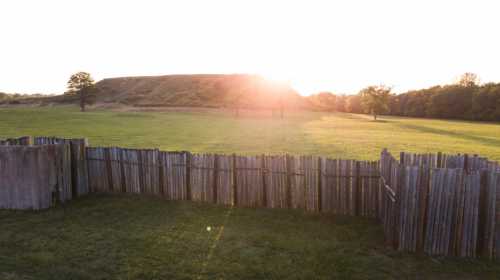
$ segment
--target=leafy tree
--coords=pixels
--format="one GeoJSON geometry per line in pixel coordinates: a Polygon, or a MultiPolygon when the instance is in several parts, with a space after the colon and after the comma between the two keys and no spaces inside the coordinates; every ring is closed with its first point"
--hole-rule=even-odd
{"type": "Polygon", "coordinates": [[[335,110],[339,112],[345,112],[346,110],[347,96],[345,95],[340,95],[336,97],[335,110]]]}
{"type": "Polygon", "coordinates": [[[89,73],[85,72],[79,72],[72,75],[67,83],[69,91],[73,93],[79,94],[80,104],[81,111],[84,113],[86,104],[89,102],[89,95],[95,92],[95,84],[93,79],[89,73]]]}
{"type": "Polygon", "coordinates": [[[363,113],[362,97],[358,94],[359,95],[352,95],[348,97],[345,106],[345,111],[351,113],[363,113]]]}
{"type": "Polygon", "coordinates": [[[335,110],[336,102],[336,95],[330,92],[321,92],[317,95],[317,99],[318,105],[322,107],[328,111],[333,111],[335,110]]]}
{"type": "Polygon", "coordinates": [[[448,85],[435,90],[431,96],[427,105],[427,116],[432,117],[453,119],[454,118],[462,119],[464,118],[471,119],[472,103],[473,94],[475,90],[475,87],[468,87],[457,85],[448,85]]]}
{"type": "Polygon", "coordinates": [[[366,113],[371,113],[376,121],[377,120],[377,116],[387,112],[389,108],[389,99],[391,95],[391,88],[383,85],[378,86],[370,86],[360,91],[361,98],[362,100],[362,104],[364,108],[366,113]]]}

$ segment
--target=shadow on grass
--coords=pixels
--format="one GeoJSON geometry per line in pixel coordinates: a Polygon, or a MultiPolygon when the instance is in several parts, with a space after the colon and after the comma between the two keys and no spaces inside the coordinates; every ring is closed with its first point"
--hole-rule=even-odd
{"type": "Polygon", "coordinates": [[[439,135],[443,135],[470,141],[478,142],[485,145],[500,145],[500,139],[495,139],[484,137],[472,135],[441,129],[428,127],[424,126],[405,123],[398,123],[397,125],[402,128],[405,128],[415,130],[419,132],[428,133],[439,135]]]}
{"type": "Polygon", "coordinates": [[[90,195],[68,203],[65,208],[59,207],[39,212],[0,210],[0,219],[2,226],[0,233],[0,279],[71,279],[313,279],[457,279],[493,279],[499,272],[500,267],[490,262],[459,260],[444,258],[437,263],[433,259],[389,250],[383,246],[383,229],[375,219],[320,214],[288,209],[233,208],[205,203],[196,203],[185,201],[166,201],[160,198],[131,195],[90,195]]]}
{"type": "Polygon", "coordinates": [[[385,118],[388,116],[383,116],[384,119],[379,119],[375,120],[374,121],[373,116],[369,115],[357,114],[343,113],[341,114],[337,113],[338,115],[336,116],[343,118],[348,119],[365,122],[376,123],[387,123],[394,122],[385,118]]]}

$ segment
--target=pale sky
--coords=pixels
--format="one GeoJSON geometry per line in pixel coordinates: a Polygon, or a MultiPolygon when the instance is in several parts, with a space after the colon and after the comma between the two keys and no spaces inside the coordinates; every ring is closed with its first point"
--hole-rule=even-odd
{"type": "Polygon", "coordinates": [[[354,93],[367,85],[384,83],[399,91],[449,83],[464,71],[477,73],[483,82],[493,81],[500,82],[500,1],[419,0],[313,1],[265,1],[211,0],[153,1],[99,0],[93,1],[53,0],[1,0],[0,5],[0,91],[27,93],[60,93],[64,91],[69,76],[76,71],[88,71],[98,80],[109,77],[195,73],[245,73],[260,74],[273,79],[289,81],[303,95],[323,90],[339,93],[354,93]]]}

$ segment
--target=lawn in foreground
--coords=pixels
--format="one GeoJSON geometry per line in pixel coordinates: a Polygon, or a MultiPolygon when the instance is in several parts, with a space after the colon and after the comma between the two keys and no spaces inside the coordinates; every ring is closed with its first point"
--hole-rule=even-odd
{"type": "Polygon", "coordinates": [[[500,266],[492,262],[435,258],[398,253],[384,248],[381,228],[375,220],[306,213],[298,210],[243,209],[180,201],[174,202],[157,198],[126,195],[92,195],[72,202],[65,207],[59,207],[42,212],[0,211],[0,279],[333,279],[494,279],[500,272],[500,266]]]}
{"type": "Polygon", "coordinates": [[[163,150],[185,150],[196,152],[252,154],[279,154],[284,153],[322,155],[334,157],[377,160],[382,148],[389,148],[395,155],[401,151],[418,152],[476,153],[488,157],[493,160],[500,160],[500,124],[461,121],[439,120],[393,117],[381,117],[381,121],[373,122],[370,116],[338,113],[316,113],[312,112],[286,113],[285,118],[272,117],[270,112],[262,113],[258,117],[247,115],[236,118],[229,113],[205,112],[137,112],[91,111],[82,114],[76,107],[47,107],[43,108],[22,108],[12,109],[0,108],[0,138],[28,135],[41,136],[88,137],[92,146],[116,146],[136,148],[159,148],[163,150]]]}

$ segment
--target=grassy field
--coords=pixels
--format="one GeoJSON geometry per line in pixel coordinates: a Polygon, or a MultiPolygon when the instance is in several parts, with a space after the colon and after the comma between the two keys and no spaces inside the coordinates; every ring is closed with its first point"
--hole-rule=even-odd
{"type": "Polygon", "coordinates": [[[495,279],[500,272],[500,266],[494,263],[478,261],[432,258],[398,253],[384,248],[381,229],[377,222],[370,219],[335,217],[328,215],[308,214],[301,211],[256,209],[236,209],[199,203],[181,202],[167,202],[161,199],[135,196],[110,196],[103,195],[88,197],[71,202],[65,209],[60,207],[38,213],[24,212],[0,211],[1,228],[0,233],[0,279],[286,279],[495,279]]]}
{"type": "MultiPolygon", "coordinates": [[[[168,202],[155,198],[128,196],[90,196],[70,203],[65,209],[60,207],[38,213],[0,210],[0,279],[274,279],[495,279],[500,273],[500,266],[492,262],[436,258],[398,253],[384,248],[382,228],[376,220],[320,215],[287,210],[238,209],[185,202],[168,202]]],[[[0,138],[28,135],[51,135],[67,137],[88,137],[93,146],[157,147],[163,150],[251,154],[270,153],[310,154],[362,159],[377,159],[382,148],[387,147],[392,151],[437,152],[465,152],[481,154],[500,161],[500,124],[387,117],[375,122],[363,115],[316,113],[293,113],[282,120],[263,112],[258,116],[245,114],[237,119],[229,113],[213,112],[138,112],[92,111],[82,114],[74,107],[0,109],[0,138]]]]}
{"type": "Polygon", "coordinates": [[[28,135],[53,135],[67,137],[87,137],[92,145],[135,147],[148,148],[157,147],[163,150],[186,150],[197,152],[238,153],[243,154],[279,153],[308,154],[361,159],[377,159],[382,148],[387,147],[394,153],[401,151],[422,152],[475,153],[487,156],[494,160],[500,160],[500,124],[459,121],[419,119],[395,117],[382,117],[380,121],[374,122],[369,116],[335,113],[293,113],[282,120],[267,113],[256,116],[243,115],[237,119],[229,113],[199,112],[130,112],[96,111],[81,113],[74,107],[57,107],[55,108],[40,108],[0,109],[0,138],[28,135]]]}

